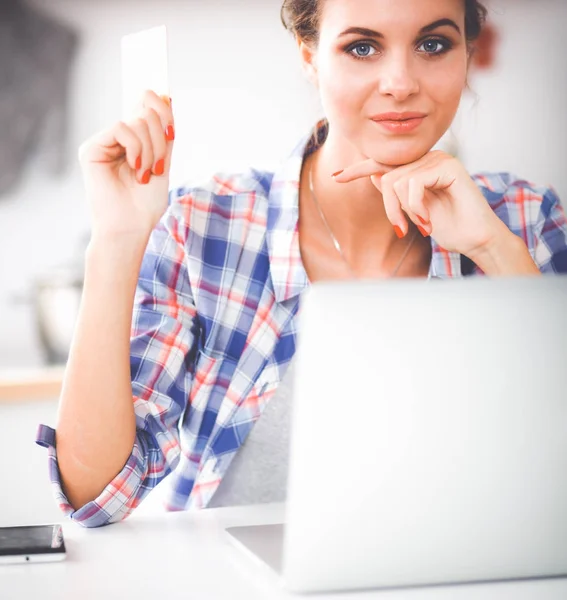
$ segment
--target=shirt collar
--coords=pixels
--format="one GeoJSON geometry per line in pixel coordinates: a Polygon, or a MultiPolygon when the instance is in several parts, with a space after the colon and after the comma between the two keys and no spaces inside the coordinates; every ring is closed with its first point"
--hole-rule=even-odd
{"type": "MultiPolygon", "coordinates": [[[[267,225],[267,240],[270,263],[270,269],[276,301],[280,302],[299,296],[309,285],[309,280],[301,259],[299,240],[299,188],[301,171],[304,159],[317,149],[325,140],[328,129],[328,123],[323,118],[309,134],[303,137],[286,160],[279,167],[274,174],[270,188],[267,225]]],[[[446,251],[431,238],[432,256],[428,278],[461,278],[460,254],[446,251]]]]}

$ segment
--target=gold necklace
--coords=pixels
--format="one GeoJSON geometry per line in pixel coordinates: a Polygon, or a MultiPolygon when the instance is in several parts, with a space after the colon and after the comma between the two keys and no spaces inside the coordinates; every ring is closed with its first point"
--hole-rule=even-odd
{"type": "MultiPolygon", "coordinates": [[[[356,275],[345,256],[343,251],[326,218],[314,191],[312,173],[312,167],[310,167],[308,173],[309,189],[320,216],[332,240],[335,247],[351,274],[356,277],[356,275]]],[[[408,254],[416,239],[417,235],[417,231],[414,231],[414,233],[402,256],[390,276],[395,277],[408,254]]]]}

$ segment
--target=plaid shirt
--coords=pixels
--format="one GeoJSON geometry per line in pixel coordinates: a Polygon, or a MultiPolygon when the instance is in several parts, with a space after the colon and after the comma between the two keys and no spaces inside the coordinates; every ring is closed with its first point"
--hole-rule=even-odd
{"type": "MultiPolygon", "coordinates": [[[[122,470],[97,498],[74,512],[61,488],[53,429],[40,424],[36,442],[48,448],[50,475],[59,505],[72,519],[89,527],[118,521],[132,512],[153,487],[169,475],[166,509],[179,510],[206,507],[233,458],[275,391],[296,348],[296,320],[301,292],[310,285],[301,260],[298,233],[298,191],[303,156],[314,150],[327,134],[323,121],[312,135],[303,140],[275,174],[251,170],[245,174],[214,177],[207,186],[171,191],[169,209],[153,232],[144,257],[137,288],[131,338],[131,375],[137,434],[132,453],[122,470]]],[[[481,174],[473,177],[498,217],[522,239],[542,272],[567,272],[567,222],[558,198],[552,188],[538,187],[508,174],[481,174]]],[[[445,251],[433,241],[429,277],[462,278],[461,255],[445,251]]],[[[472,265],[472,275],[482,273],[472,265]]]]}

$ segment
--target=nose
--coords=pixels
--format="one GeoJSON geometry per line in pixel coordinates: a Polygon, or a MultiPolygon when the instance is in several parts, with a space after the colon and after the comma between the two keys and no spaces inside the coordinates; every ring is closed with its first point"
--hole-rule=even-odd
{"type": "Polygon", "coordinates": [[[412,59],[405,53],[392,53],[386,56],[380,61],[378,89],[381,94],[391,96],[397,101],[402,102],[410,96],[419,92],[419,83],[412,64],[412,59]]]}

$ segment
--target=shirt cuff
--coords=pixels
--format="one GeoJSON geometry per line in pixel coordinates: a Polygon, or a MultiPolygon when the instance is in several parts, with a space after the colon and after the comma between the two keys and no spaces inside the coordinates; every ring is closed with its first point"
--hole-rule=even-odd
{"type": "Polygon", "coordinates": [[[40,424],[37,431],[36,438],[37,444],[48,449],[49,474],[55,498],[61,510],[74,521],[86,527],[97,527],[122,520],[132,512],[141,501],[141,487],[146,469],[146,464],[143,437],[137,434],[132,452],[121,472],[110,482],[96,499],[84,505],[79,510],[74,510],[62,489],[61,478],[58,465],[56,450],[56,431],[48,426],[40,424]]]}

